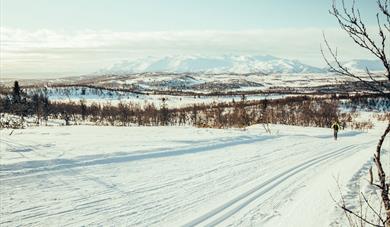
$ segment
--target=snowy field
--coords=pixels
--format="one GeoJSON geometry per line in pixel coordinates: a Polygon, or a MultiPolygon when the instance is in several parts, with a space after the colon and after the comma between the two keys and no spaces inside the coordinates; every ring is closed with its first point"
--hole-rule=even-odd
{"type": "MultiPolygon", "coordinates": [[[[342,131],[338,141],[333,141],[331,129],[271,125],[272,134],[267,134],[261,126],[251,126],[247,130],[235,129],[203,129],[188,127],[105,127],[93,126],[39,127],[20,130],[1,130],[0,164],[1,226],[78,226],[89,225],[112,226],[298,226],[346,226],[342,212],[335,205],[330,195],[337,198],[339,185],[349,200],[354,201],[361,190],[367,190],[366,182],[368,169],[371,165],[372,154],[384,125],[380,124],[370,132],[342,131]]],[[[388,138],[383,145],[386,150],[390,151],[390,144],[388,138]]],[[[388,152],[384,157],[383,161],[390,164],[390,157],[388,152]]]]}
{"type": "MultiPolygon", "coordinates": [[[[148,94],[150,95],[132,93],[132,92],[113,91],[90,88],[72,87],[66,88],[51,88],[47,89],[46,93],[50,101],[61,102],[70,102],[70,101],[78,103],[82,100],[89,106],[93,103],[100,104],[107,104],[118,105],[120,102],[125,103],[133,103],[141,106],[145,106],[148,104],[152,104],[159,108],[162,104],[162,99],[164,98],[169,108],[179,108],[202,104],[223,103],[227,103],[233,101],[238,101],[242,100],[242,95],[204,96],[190,96],[160,95],[148,94]]],[[[255,95],[246,95],[245,100],[251,101],[269,99],[267,100],[278,99],[294,96],[295,95],[279,94],[259,94],[255,95]]],[[[29,94],[44,93],[42,89],[28,89],[29,94]]]]}

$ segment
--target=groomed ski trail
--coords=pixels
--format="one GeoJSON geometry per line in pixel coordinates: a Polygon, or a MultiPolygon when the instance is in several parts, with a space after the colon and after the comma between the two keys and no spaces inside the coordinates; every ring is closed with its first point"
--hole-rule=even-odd
{"type": "Polygon", "coordinates": [[[216,208],[195,219],[190,222],[183,225],[184,226],[195,226],[199,225],[204,226],[214,226],[222,222],[230,217],[246,206],[274,188],[287,179],[297,174],[298,173],[320,164],[323,162],[330,160],[335,159],[341,156],[346,155],[350,152],[356,151],[356,149],[360,145],[350,145],[350,146],[333,151],[316,157],[295,166],[287,170],[272,177],[268,180],[260,184],[254,188],[238,196],[216,208]]]}

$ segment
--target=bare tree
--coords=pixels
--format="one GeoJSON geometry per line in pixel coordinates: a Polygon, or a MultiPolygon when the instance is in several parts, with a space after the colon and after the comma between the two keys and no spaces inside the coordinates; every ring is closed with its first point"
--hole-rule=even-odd
{"type": "MultiPolygon", "coordinates": [[[[385,98],[390,99],[390,91],[389,87],[390,77],[390,62],[387,55],[390,53],[387,38],[390,33],[390,0],[377,0],[378,12],[376,15],[377,27],[377,34],[374,32],[369,32],[365,23],[362,19],[360,11],[357,7],[354,0],[350,8],[348,8],[343,0],[341,0],[341,6],[337,5],[338,0],[334,0],[330,12],[337,20],[342,30],[346,32],[355,44],[366,50],[382,63],[384,67],[384,73],[375,75],[366,67],[365,75],[355,73],[343,65],[339,57],[336,49],[332,49],[324,34],[324,38],[328,55],[326,56],[325,51],[321,48],[322,55],[331,71],[341,76],[349,77],[361,82],[368,91],[382,94],[385,98]]],[[[384,207],[386,215],[386,226],[390,226],[390,210],[389,185],[386,181],[386,175],[383,169],[381,161],[381,150],[383,142],[390,130],[390,120],[386,129],[378,142],[374,157],[374,161],[378,171],[379,183],[378,187],[380,188],[381,192],[382,203],[384,207]]]]}

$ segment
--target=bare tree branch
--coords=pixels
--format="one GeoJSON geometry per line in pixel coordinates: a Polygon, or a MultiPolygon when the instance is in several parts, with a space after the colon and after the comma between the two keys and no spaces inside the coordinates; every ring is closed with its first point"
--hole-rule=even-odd
{"type": "Polygon", "coordinates": [[[355,216],[366,223],[376,227],[384,227],[384,226],[376,224],[366,219],[360,215],[356,214],[356,213],[349,209],[344,206],[340,206],[342,209],[350,214],[354,215],[355,216]]]}
{"type": "MultiPolygon", "coordinates": [[[[376,82],[377,86],[371,85],[373,84],[369,81],[365,80],[360,76],[355,75],[354,73],[350,72],[348,68],[342,65],[341,61],[338,59],[337,55],[337,51],[332,50],[326,38],[325,34],[323,34],[324,41],[328,51],[334,63],[332,64],[326,56],[324,51],[322,47],[321,48],[321,53],[326,63],[330,69],[330,71],[343,76],[351,77],[360,81],[366,85],[369,89],[375,92],[385,95],[390,95],[385,92],[386,87],[379,82],[378,81],[376,82]]],[[[369,76],[371,76],[370,73],[369,76]]]]}
{"type": "Polygon", "coordinates": [[[380,213],[377,212],[371,205],[368,200],[364,195],[362,192],[361,194],[365,202],[368,206],[375,214],[379,219],[384,226],[386,222],[383,219],[380,213]]]}
{"type": "MultiPolygon", "coordinates": [[[[378,35],[377,37],[379,41],[375,41],[372,35],[367,30],[367,28],[361,17],[360,10],[356,8],[355,0],[352,0],[351,9],[348,10],[344,0],[341,0],[341,10],[336,4],[338,0],[333,0],[332,9],[328,12],[336,18],[342,30],[346,32],[354,43],[366,50],[378,59],[384,67],[385,71],[382,77],[383,81],[380,79],[375,79],[372,73],[366,67],[366,74],[370,80],[363,79],[361,75],[355,74],[342,64],[337,54],[337,50],[332,50],[324,34],[324,41],[331,60],[328,59],[321,46],[321,53],[326,63],[329,67],[330,71],[342,76],[353,78],[363,83],[368,90],[381,94],[390,100],[390,89],[382,82],[390,82],[390,62],[387,57],[388,51],[386,53],[387,43],[387,36],[390,32],[390,0],[377,0],[378,12],[376,16],[378,35]],[[383,25],[381,21],[383,17],[386,22],[383,25]]],[[[376,151],[374,155],[374,161],[378,170],[379,184],[375,184],[380,188],[382,202],[386,215],[386,220],[380,219],[386,226],[390,226],[390,209],[389,186],[386,182],[386,175],[383,169],[381,161],[381,150],[384,139],[390,131],[390,120],[386,128],[377,145],[376,151]]],[[[347,212],[359,218],[369,224],[375,226],[379,226],[367,221],[362,215],[358,215],[344,206],[343,204],[342,209],[347,212]]],[[[364,196],[365,201],[376,214],[378,213],[368,204],[368,202],[364,196]]]]}
{"type": "MultiPolygon", "coordinates": [[[[380,22],[379,15],[384,15],[387,21],[390,21],[389,12],[388,0],[378,0],[378,6],[380,14],[379,13],[376,15],[380,40],[380,44],[376,43],[372,37],[367,31],[367,29],[364,23],[361,18],[360,12],[355,6],[355,2],[354,0],[350,10],[347,9],[346,5],[344,0],[342,0],[342,11],[340,12],[336,4],[337,0],[333,0],[332,9],[328,12],[336,18],[342,30],[344,30],[355,43],[364,49],[368,50],[373,55],[380,60],[386,71],[385,76],[386,80],[390,80],[390,64],[387,58],[386,51],[386,38],[387,38],[380,22]]],[[[336,63],[336,67],[346,76],[351,76],[351,73],[340,66],[337,62],[341,63],[337,57],[337,54],[329,48],[328,50],[331,54],[334,59],[336,63]]],[[[390,27],[390,25],[386,25],[386,31],[390,27]]],[[[326,40],[327,46],[329,45],[326,40]]]]}

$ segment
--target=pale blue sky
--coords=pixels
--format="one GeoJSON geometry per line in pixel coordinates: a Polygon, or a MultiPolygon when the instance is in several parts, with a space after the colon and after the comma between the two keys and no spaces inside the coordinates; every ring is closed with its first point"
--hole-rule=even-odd
{"type": "MultiPolygon", "coordinates": [[[[339,48],[339,52],[345,59],[370,58],[369,54],[356,47],[340,29],[334,17],[327,13],[333,0],[0,0],[0,28],[0,76],[26,78],[73,76],[92,73],[121,61],[148,56],[185,55],[205,55],[212,56],[228,54],[241,55],[272,55],[283,58],[296,59],[308,64],[321,67],[325,65],[320,53],[320,44],[323,43],[322,32],[326,33],[332,45],[339,48]]],[[[375,27],[376,0],[356,0],[368,27],[375,27]]],[[[346,0],[349,4],[353,0],[346,0]]]]}
{"type": "MultiPolygon", "coordinates": [[[[117,31],[191,30],[218,30],[255,29],[297,27],[324,27],[335,26],[337,22],[327,13],[332,0],[1,0],[1,22],[2,26],[16,27],[26,29],[95,29],[99,30],[106,29],[117,31]]],[[[357,3],[364,13],[375,15],[376,7],[375,0],[361,0],[357,3]]],[[[372,19],[369,23],[376,23],[372,19]]]]}

